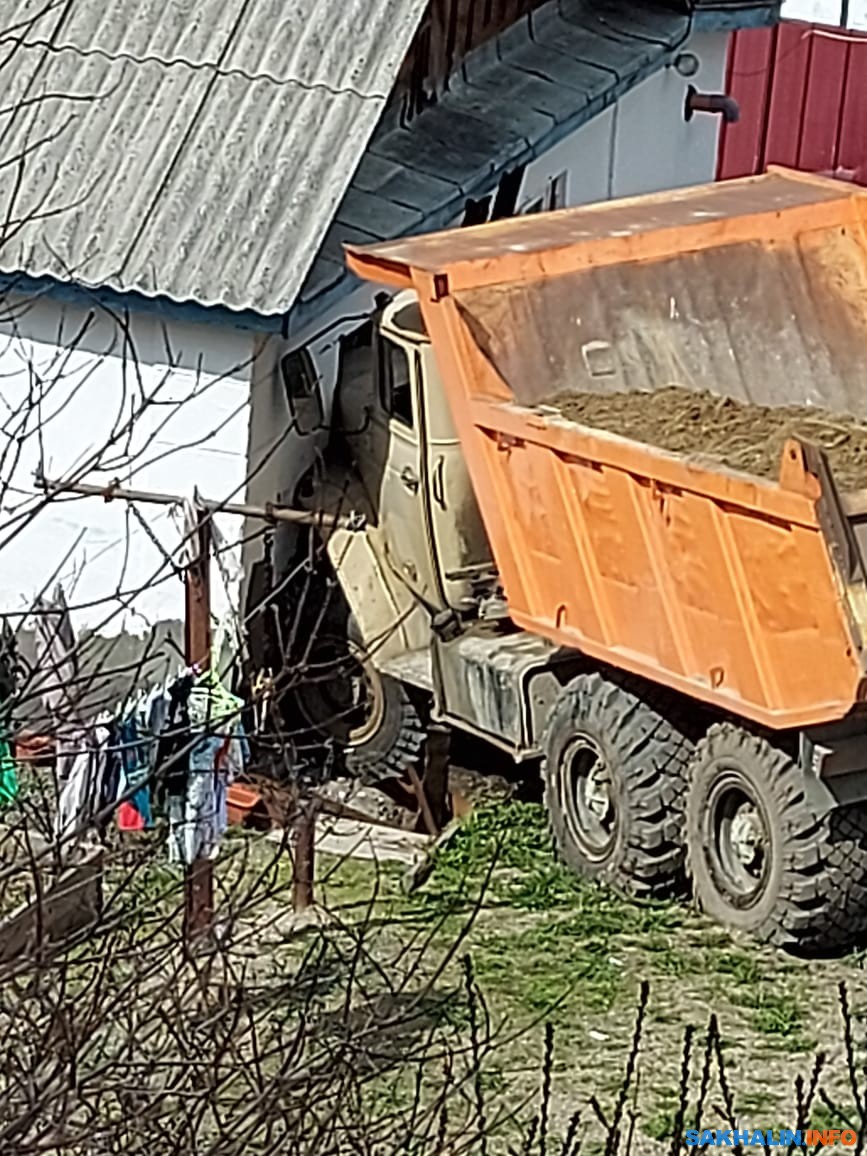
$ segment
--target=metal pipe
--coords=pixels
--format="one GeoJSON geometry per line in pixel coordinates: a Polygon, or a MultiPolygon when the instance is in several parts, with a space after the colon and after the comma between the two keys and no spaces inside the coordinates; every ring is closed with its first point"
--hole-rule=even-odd
{"type": "Polygon", "coordinates": [[[728,94],[711,94],[698,92],[694,86],[690,85],[687,90],[687,94],[684,108],[684,118],[688,123],[696,112],[714,113],[722,115],[725,123],[736,123],[740,116],[740,109],[736,100],[728,94]]]}
{"type": "MultiPolygon", "coordinates": [[[[200,508],[210,513],[221,513],[244,517],[259,518],[268,521],[320,526],[327,528],[340,528],[357,531],[364,529],[366,520],[362,514],[351,512],[345,515],[337,515],[300,510],[274,503],[257,506],[244,503],[224,503],[198,498],[197,502],[200,508]]],[[[69,493],[84,496],[102,497],[105,502],[116,500],[167,505],[180,505],[186,499],[181,495],[170,494],[123,488],[117,480],[104,485],[83,483],[55,482],[37,475],[37,485],[49,494],[69,493]]]]}
{"type": "MultiPolygon", "coordinates": [[[[195,531],[195,549],[185,573],[186,600],[185,609],[185,659],[189,666],[197,665],[205,669],[210,663],[211,638],[210,623],[210,574],[212,550],[212,522],[206,511],[198,510],[195,531]]],[[[190,953],[196,940],[211,933],[214,914],[214,879],[213,862],[209,856],[198,855],[185,867],[183,938],[186,950],[190,953]]]]}

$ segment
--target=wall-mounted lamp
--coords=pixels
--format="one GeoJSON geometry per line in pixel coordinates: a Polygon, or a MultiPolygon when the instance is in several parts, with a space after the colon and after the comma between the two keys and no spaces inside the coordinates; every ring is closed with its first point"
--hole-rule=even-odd
{"type": "Polygon", "coordinates": [[[684,108],[684,120],[690,122],[695,113],[701,112],[717,114],[723,116],[725,123],[735,123],[739,120],[740,110],[738,103],[734,98],[726,94],[713,94],[699,93],[694,86],[690,85],[687,91],[684,108]]]}
{"type": "Polygon", "coordinates": [[[698,72],[700,68],[700,60],[696,55],[690,52],[680,53],[674,60],[673,65],[674,69],[683,77],[688,78],[694,77],[698,72]]]}

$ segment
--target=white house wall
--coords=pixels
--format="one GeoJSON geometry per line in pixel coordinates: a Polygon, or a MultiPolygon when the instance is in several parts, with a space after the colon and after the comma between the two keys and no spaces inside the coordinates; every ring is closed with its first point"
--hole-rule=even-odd
{"type": "Polygon", "coordinates": [[[688,84],[692,82],[699,91],[717,93],[724,92],[728,36],[722,32],[694,36],[688,48],[700,61],[699,72],[687,81],[673,68],[664,69],[629,92],[615,109],[617,120],[613,154],[611,196],[628,196],[709,181],[715,178],[721,117],[713,114],[696,114],[689,123],[683,116],[688,84]]]}
{"type": "MultiPolygon", "coordinates": [[[[714,180],[720,119],[713,115],[696,115],[688,125],[683,116],[687,86],[692,81],[701,91],[723,91],[728,33],[697,34],[681,48],[699,57],[700,70],[690,82],[670,67],[655,74],[527,167],[518,204],[522,209],[547,192],[550,180],[566,172],[566,204],[574,205],[714,180]]],[[[279,495],[290,502],[293,488],[308,465],[312,449],[309,438],[303,447],[287,438],[284,451],[272,456],[265,470],[255,470],[289,420],[285,397],[274,373],[274,359],[289,349],[307,345],[316,366],[326,403],[330,403],[336,381],[339,338],[359,324],[359,316],[372,312],[375,296],[383,288],[365,284],[353,292],[289,341],[270,339],[265,367],[253,387],[250,457],[254,473],[250,488],[250,500],[259,502],[279,495]]],[[[253,543],[244,556],[248,564],[262,556],[259,543],[253,543]]]]}
{"type": "MultiPolygon", "coordinates": [[[[4,301],[0,307],[0,482],[4,487],[0,523],[0,612],[23,611],[42,588],[61,580],[74,607],[74,623],[114,632],[124,622],[133,630],[161,617],[183,617],[183,587],[148,534],[120,502],[107,504],[98,498],[58,498],[40,510],[34,472],[42,465],[48,478],[115,479],[137,488],[191,495],[195,486],[207,498],[244,500],[252,337],[242,330],[164,322],[145,313],[118,320],[102,310],[60,304],[47,299],[4,301]],[[25,433],[17,461],[12,451],[17,432],[25,433]],[[41,397],[39,411],[31,403],[41,397]]],[[[169,551],[178,548],[180,533],[165,507],[141,505],[140,512],[154,535],[169,551]]],[[[224,610],[228,599],[217,571],[213,584],[215,610],[224,610]]],[[[237,518],[220,519],[222,533],[238,541],[242,529],[237,518]]]]}
{"type": "Polygon", "coordinates": [[[704,92],[723,92],[724,88],[728,33],[696,34],[681,50],[699,58],[699,72],[688,80],[671,67],[663,69],[635,87],[611,107],[541,156],[525,173],[519,208],[546,194],[549,180],[567,172],[567,205],[576,205],[690,185],[714,180],[720,124],[718,115],[696,114],[688,124],[684,118],[684,104],[689,83],[704,92]]]}
{"type": "MultiPolygon", "coordinates": [[[[805,21],[839,26],[842,9],[841,0],[784,0],[782,7],[782,15],[784,19],[805,21]]],[[[867,0],[849,0],[847,28],[863,31],[867,29],[867,0]]]]}

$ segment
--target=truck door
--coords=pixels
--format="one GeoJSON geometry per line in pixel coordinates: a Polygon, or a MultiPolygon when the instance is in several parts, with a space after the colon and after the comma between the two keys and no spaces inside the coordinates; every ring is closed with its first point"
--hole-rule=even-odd
{"type": "Polygon", "coordinates": [[[431,606],[442,606],[442,601],[429,532],[429,513],[426,508],[425,463],[423,458],[416,358],[413,351],[380,334],[378,356],[379,401],[388,436],[379,507],[386,553],[391,567],[414,593],[431,606]]]}
{"type": "Polygon", "coordinates": [[[460,441],[456,433],[431,346],[427,344],[418,349],[419,373],[423,380],[420,392],[424,404],[426,468],[430,493],[430,517],[441,586],[447,604],[457,610],[470,594],[479,580],[495,572],[491,551],[460,441]]]}

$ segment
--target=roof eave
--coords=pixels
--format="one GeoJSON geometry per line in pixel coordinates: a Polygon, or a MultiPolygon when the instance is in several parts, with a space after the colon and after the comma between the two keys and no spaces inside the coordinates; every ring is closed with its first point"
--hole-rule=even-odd
{"type": "Polygon", "coordinates": [[[693,29],[697,32],[730,32],[742,29],[773,27],[780,22],[781,2],[752,6],[739,7],[699,8],[693,12],[693,29]]]}
{"type": "Polygon", "coordinates": [[[284,333],[286,317],[282,314],[262,314],[252,310],[234,310],[224,306],[205,306],[193,300],[179,301],[163,296],[150,296],[134,291],[123,292],[109,287],[88,287],[72,281],[62,281],[45,275],[36,277],[24,273],[0,272],[0,292],[16,294],[33,299],[42,297],[61,303],[84,307],[96,306],[117,314],[127,311],[160,317],[166,321],[190,324],[213,325],[259,333],[284,333]]]}

